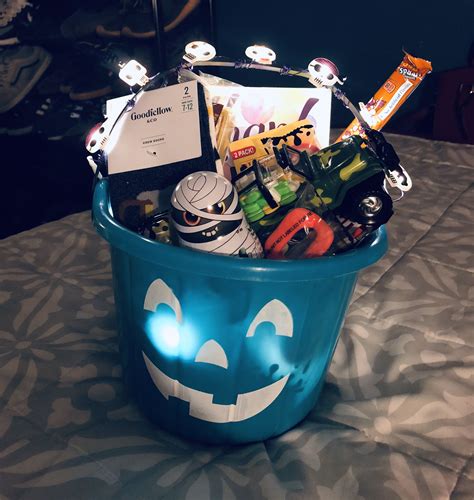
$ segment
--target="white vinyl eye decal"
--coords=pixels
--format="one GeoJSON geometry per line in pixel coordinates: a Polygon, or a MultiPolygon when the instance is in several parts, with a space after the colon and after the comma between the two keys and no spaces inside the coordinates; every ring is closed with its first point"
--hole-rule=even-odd
{"type": "Polygon", "coordinates": [[[227,369],[228,367],[228,360],[224,350],[219,343],[214,340],[209,340],[202,345],[197,354],[195,358],[195,362],[201,362],[215,365],[227,369]]]}
{"type": "Polygon", "coordinates": [[[170,287],[161,279],[157,279],[149,285],[144,301],[144,309],[153,312],[155,312],[157,308],[160,304],[167,304],[174,312],[178,323],[182,323],[182,312],[180,304],[170,287]]]}
{"type": "Polygon", "coordinates": [[[273,299],[264,306],[262,308],[255,317],[248,329],[246,336],[249,337],[253,336],[258,325],[264,322],[270,322],[275,326],[276,334],[289,337],[293,337],[293,318],[291,312],[285,304],[277,299],[273,299]]]}

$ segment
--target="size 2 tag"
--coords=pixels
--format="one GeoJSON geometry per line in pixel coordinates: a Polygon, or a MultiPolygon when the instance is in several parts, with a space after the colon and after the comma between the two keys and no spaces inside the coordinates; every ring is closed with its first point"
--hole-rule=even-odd
{"type": "MultiPolygon", "coordinates": [[[[161,166],[200,157],[202,155],[197,84],[196,80],[188,82],[145,92],[141,95],[133,108],[126,112],[114,129],[106,148],[108,156],[108,170],[109,174],[125,172],[161,166]]],[[[126,96],[107,101],[107,117],[118,116],[130,97],[126,96]]]]}

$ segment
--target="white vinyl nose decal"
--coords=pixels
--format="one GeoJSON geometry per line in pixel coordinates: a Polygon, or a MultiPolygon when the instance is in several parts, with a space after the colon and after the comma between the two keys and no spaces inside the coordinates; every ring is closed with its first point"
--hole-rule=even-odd
{"type": "Polygon", "coordinates": [[[213,395],[185,386],[178,381],[169,377],[153,364],[143,351],[142,353],[147,369],[155,385],[163,396],[167,399],[171,396],[189,403],[189,416],[213,423],[239,422],[250,418],[260,413],[266,408],[278,397],[288,381],[289,375],[267,386],[257,390],[237,395],[236,404],[213,404],[213,395]]]}
{"type": "Polygon", "coordinates": [[[210,340],[205,342],[199,350],[195,358],[195,362],[201,362],[215,365],[227,369],[228,367],[228,362],[227,357],[224,350],[219,343],[214,340],[210,340]]]}

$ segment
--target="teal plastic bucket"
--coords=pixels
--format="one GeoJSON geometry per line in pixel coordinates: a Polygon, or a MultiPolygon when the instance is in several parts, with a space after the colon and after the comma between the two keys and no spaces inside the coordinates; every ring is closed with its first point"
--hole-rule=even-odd
{"type": "Polygon", "coordinates": [[[246,259],[203,253],[150,241],[118,224],[111,216],[107,180],[102,180],[96,186],[93,205],[93,219],[98,233],[110,243],[121,358],[126,382],[141,408],[150,419],[169,431],[196,440],[215,443],[241,443],[260,440],[281,434],[301,421],[315,405],[325,378],[359,271],[380,259],[388,249],[385,230],[381,228],[361,247],[336,256],[296,261],[275,261],[260,259],[246,259]]]}

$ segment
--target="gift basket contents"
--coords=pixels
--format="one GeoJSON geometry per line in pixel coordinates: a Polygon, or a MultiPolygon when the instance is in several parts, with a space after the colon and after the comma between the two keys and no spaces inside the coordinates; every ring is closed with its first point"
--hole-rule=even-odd
{"type": "Polygon", "coordinates": [[[304,69],[275,66],[276,52],[261,46],[248,47],[245,60],[235,61],[216,55],[215,49],[205,41],[187,44],[181,65],[151,77],[138,61],[120,62],[120,77],[131,85],[130,95],[107,101],[106,120],[91,131],[86,142],[88,161],[96,176],[92,214],[95,228],[110,245],[121,362],[126,386],[148,418],[170,432],[208,443],[245,443],[274,437],[293,427],[312,410],[320,394],[359,271],[379,260],[389,247],[384,226],[394,213],[394,205],[412,185],[395,151],[379,130],[430,70],[430,63],[407,54],[398,68],[366,106],[355,107],[341,89],[344,80],[333,62],[317,57],[304,69]],[[211,74],[214,67],[275,72],[283,77],[299,78],[307,86],[264,88],[243,86],[211,74]],[[331,100],[349,109],[357,120],[335,143],[330,142],[331,100]]]}
{"type": "Polygon", "coordinates": [[[303,259],[335,255],[356,247],[393,215],[393,207],[411,187],[410,176],[401,165],[397,154],[380,130],[431,70],[430,62],[406,54],[398,67],[369,102],[355,107],[340,88],[344,83],[335,64],[326,58],[315,58],[304,70],[275,66],[276,52],[262,46],[251,46],[246,51],[247,60],[235,61],[217,56],[214,47],[205,42],[192,42],[186,46],[182,64],[152,77],[147,76],[146,69],[137,61],[119,62],[120,78],[130,84],[131,95],[107,101],[106,120],[91,131],[86,141],[89,163],[98,178],[108,176],[112,214],[120,224],[157,243],[184,247],[197,251],[229,255],[238,258],[303,259]],[[241,69],[265,70],[305,79],[311,86],[298,88],[251,88],[202,72],[199,68],[220,66],[241,69]],[[351,111],[355,118],[333,144],[329,143],[331,103],[332,96],[351,111]]]}

